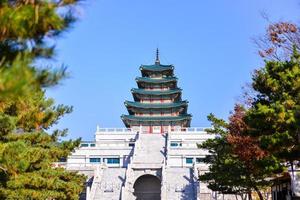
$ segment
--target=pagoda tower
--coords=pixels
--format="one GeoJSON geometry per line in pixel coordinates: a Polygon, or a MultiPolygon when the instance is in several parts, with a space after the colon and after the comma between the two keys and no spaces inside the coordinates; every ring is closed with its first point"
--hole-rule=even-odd
{"type": "Polygon", "coordinates": [[[182,90],[177,85],[177,79],[174,75],[174,65],[164,65],[160,64],[158,48],[156,54],[155,65],[140,65],[141,77],[136,78],[138,88],[134,88],[131,90],[134,100],[135,101],[125,101],[125,105],[128,111],[129,115],[122,115],[121,117],[126,127],[133,128],[142,128],[142,132],[155,133],[162,133],[166,132],[170,129],[175,130],[190,126],[191,119],[191,115],[187,113],[188,101],[182,101],[182,90]]]}

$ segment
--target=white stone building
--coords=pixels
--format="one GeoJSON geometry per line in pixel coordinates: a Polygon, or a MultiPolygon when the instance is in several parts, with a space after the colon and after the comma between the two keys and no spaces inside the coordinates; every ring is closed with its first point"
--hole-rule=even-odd
{"type": "Polygon", "coordinates": [[[82,143],[80,148],[75,151],[67,160],[67,170],[78,171],[88,176],[90,181],[87,187],[86,194],[86,199],[113,199],[118,200],[147,199],[151,200],[162,199],[170,200],[189,199],[200,199],[200,192],[204,199],[211,199],[212,192],[205,187],[205,184],[200,184],[197,179],[200,170],[207,170],[207,166],[202,162],[207,152],[201,149],[197,148],[197,144],[202,142],[213,136],[206,133],[203,128],[186,128],[188,129],[170,131],[163,134],[151,134],[132,129],[124,128],[97,128],[95,135],[95,141],[82,143]]]}
{"type": "Polygon", "coordinates": [[[206,133],[204,128],[190,128],[191,115],[186,113],[188,102],[181,99],[181,90],[177,85],[177,79],[174,75],[174,67],[170,65],[161,65],[159,59],[157,50],[157,57],[154,65],[142,65],[140,68],[142,76],[136,78],[138,88],[131,90],[135,101],[126,101],[125,105],[128,110],[128,115],[121,115],[126,128],[97,128],[94,142],[83,142],[80,147],[68,158],[66,168],[85,174],[89,177],[86,192],[81,198],[91,200],[99,199],[104,200],[131,200],[135,199],[142,200],[182,200],[211,199],[214,195],[203,183],[199,183],[198,178],[199,173],[203,173],[208,167],[202,162],[208,152],[197,147],[197,144],[215,136],[206,133]]]}

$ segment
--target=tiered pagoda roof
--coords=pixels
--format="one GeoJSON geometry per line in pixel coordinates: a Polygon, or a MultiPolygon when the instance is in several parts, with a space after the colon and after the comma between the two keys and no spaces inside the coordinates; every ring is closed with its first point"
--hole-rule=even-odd
{"type": "Polygon", "coordinates": [[[140,116],[128,115],[122,115],[122,119],[125,120],[136,122],[136,121],[143,122],[153,122],[151,121],[158,122],[169,122],[169,123],[174,121],[191,120],[191,115],[189,114],[184,114],[186,115],[174,116],[168,116],[164,117],[160,116],[150,116],[144,117],[140,116]]]}
{"type": "Polygon", "coordinates": [[[121,117],[126,127],[139,126],[171,126],[190,127],[191,115],[187,113],[188,101],[182,101],[181,97],[182,91],[181,89],[177,87],[177,79],[174,75],[174,65],[164,65],[160,64],[157,49],[157,57],[154,65],[141,65],[140,69],[142,76],[135,79],[139,88],[133,88],[131,91],[135,101],[125,101],[125,105],[128,111],[129,115],[122,115],[121,117]]]}
{"type": "Polygon", "coordinates": [[[155,109],[168,108],[183,107],[183,106],[187,107],[188,103],[188,101],[183,101],[172,103],[163,103],[165,104],[159,103],[160,104],[154,103],[144,103],[128,101],[125,101],[125,105],[128,109],[129,107],[142,108],[146,108],[144,109],[150,108],[155,109]]]}
{"type": "Polygon", "coordinates": [[[147,77],[137,77],[136,80],[139,84],[139,82],[152,83],[166,83],[173,82],[177,82],[177,78],[175,77],[166,77],[162,79],[155,79],[147,77]]]}
{"type": "Polygon", "coordinates": [[[146,71],[153,72],[165,72],[163,71],[173,72],[174,67],[172,66],[174,65],[167,65],[155,64],[153,65],[142,65],[140,66],[140,70],[143,72],[148,72],[146,71]]]}
{"type": "Polygon", "coordinates": [[[137,94],[144,95],[148,95],[159,96],[175,94],[181,94],[181,91],[183,91],[179,88],[172,89],[168,90],[152,90],[138,89],[134,88],[130,91],[134,94],[133,95],[137,94]]]}

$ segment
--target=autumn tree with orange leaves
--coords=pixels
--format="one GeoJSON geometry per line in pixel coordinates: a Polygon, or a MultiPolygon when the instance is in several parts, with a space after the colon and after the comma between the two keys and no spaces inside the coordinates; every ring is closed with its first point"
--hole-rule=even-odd
{"type": "Polygon", "coordinates": [[[281,60],[288,60],[293,53],[295,47],[297,51],[300,51],[300,27],[294,23],[288,22],[277,22],[275,23],[270,23],[266,31],[266,34],[258,37],[254,39],[254,42],[259,49],[258,53],[263,59],[280,61],[281,60]]]}
{"type": "Polygon", "coordinates": [[[214,128],[206,130],[210,133],[219,135],[217,138],[209,140],[198,146],[201,148],[207,149],[212,154],[206,157],[205,161],[209,166],[209,170],[210,171],[199,177],[201,181],[207,182],[210,189],[226,194],[242,195],[246,193],[251,197],[254,190],[261,200],[265,199],[261,191],[272,184],[266,179],[272,176],[283,170],[283,168],[274,157],[270,156],[267,152],[260,148],[258,140],[248,135],[247,134],[248,128],[244,118],[247,111],[240,105],[236,105],[233,112],[229,118],[229,123],[217,118],[212,114],[208,117],[214,128]]]}

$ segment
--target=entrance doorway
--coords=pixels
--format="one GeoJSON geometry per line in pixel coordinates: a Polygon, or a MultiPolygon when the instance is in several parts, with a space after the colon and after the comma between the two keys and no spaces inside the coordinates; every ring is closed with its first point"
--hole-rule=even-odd
{"type": "Polygon", "coordinates": [[[161,196],[161,182],[159,178],[153,175],[143,175],[136,180],[133,187],[134,187],[134,195],[136,196],[136,200],[159,200],[161,199],[160,194],[161,196]]]}

